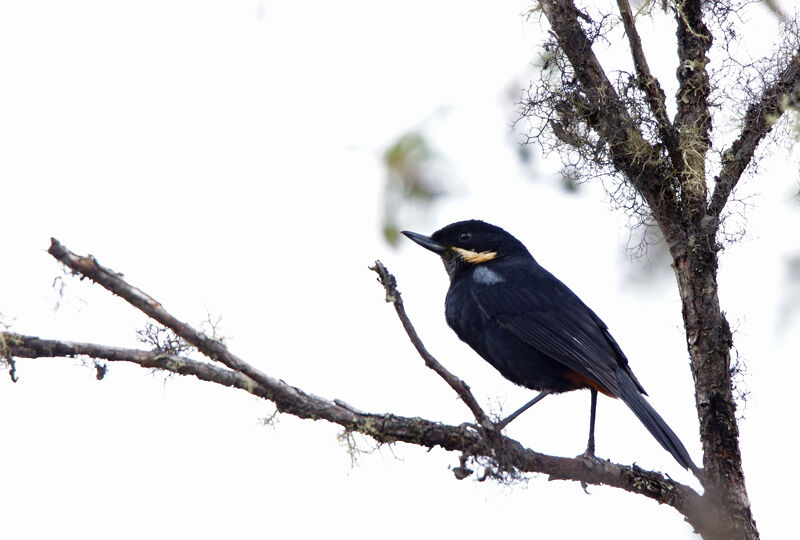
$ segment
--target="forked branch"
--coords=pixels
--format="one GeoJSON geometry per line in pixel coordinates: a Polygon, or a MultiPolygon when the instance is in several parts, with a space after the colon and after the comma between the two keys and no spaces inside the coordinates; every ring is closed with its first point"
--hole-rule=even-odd
{"type": "MultiPolygon", "coordinates": [[[[539,5],[548,21],[559,47],[563,52],[575,74],[575,80],[579,83],[582,96],[589,106],[589,110],[582,114],[590,128],[596,132],[607,147],[614,168],[625,176],[645,200],[668,238],[683,236],[676,225],[679,220],[680,213],[673,180],[677,177],[672,161],[682,162],[679,156],[672,157],[674,149],[670,151],[670,159],[666,159],[657,148],[646,139],[610,81],[592,48],[592,41],[580,22],[586,19],[572,0],[539,0],[539,5]]],[[[656,87],[651,87],[649,96],[654,100],[653,107],[659,109],[656,87]]],[[[637,63],[639,68],[646,68],[643,54],[637,63]]],[[[669,140],[668,119],[664,129],[669,140]]],[[[633,28],[630,35],[635,36],[633,28]]]]}

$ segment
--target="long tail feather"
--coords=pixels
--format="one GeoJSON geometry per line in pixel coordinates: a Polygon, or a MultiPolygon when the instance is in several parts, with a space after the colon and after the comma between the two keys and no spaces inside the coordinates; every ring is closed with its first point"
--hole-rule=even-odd
{"type": "Polygon", "coordinates": [[[696,477],[702,481],[699,469],[694,464],[682,442],[662,418],[646,400],[633,380],[623,372],[618,377],[621,393],[621,398],[664,449],[668,451],[680,465],[691,470],[696,477]]]}

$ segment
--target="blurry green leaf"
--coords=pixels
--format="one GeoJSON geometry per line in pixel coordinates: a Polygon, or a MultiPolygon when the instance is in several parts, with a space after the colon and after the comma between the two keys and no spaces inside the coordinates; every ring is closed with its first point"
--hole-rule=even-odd
{"type": "Polygon", "coordinates": [[[563,168],[561,174],[561,185],[564,190],[569,193],[576,193],[580,187],[580,183],[575,173],[572,169],[568,168],[563,168]]]}
{"type": "Polygon", "coordinates": [[[435,180],[432,170],[437,157],[430,147],[426,139],[420,132],[415,131],[403,135],[384,152],[383,159],[387,174],[384,197],[383,236],[391,245],[396,245],[399,239],[399,216],[410,207],[430,204],[444,193],[435,180]]]}
{"type": "Polygon", "coordinates": [[[412,162],[418,162],[427,159],[432,155],[425,140],[421,134],[413,132],[404,135],[392,146],[384,153],[384,162],[390,170],[400,171],[408,166],[412,162]]]}
{"type": "Polygon", "coordinates": [[[437,195],[427,170],[434,156],[423,136],[417,132],[412,132],[404,135],[384,153],[384,162],[388,171],[388,182],[387,189],[398,190],[402,197],[412,199],[417,198],[425,200],[433,199],[437,195]]]}
{"type": "Polygon", "coordinates": [[[393,245],[397,245],[398,241],[400,237],[400,233],[399,228],[396,223],[385,222],[383,228],[383,235],[385,239],[389,244],[393,245]]]}

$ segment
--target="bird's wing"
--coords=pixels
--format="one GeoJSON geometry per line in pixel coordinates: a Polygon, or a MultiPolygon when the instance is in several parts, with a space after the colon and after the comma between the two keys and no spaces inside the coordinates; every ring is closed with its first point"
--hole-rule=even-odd
{"type": "Polygon", "coordinates": [[[627,361],[609,333],[606,326],[569,288],[545,271],[546,277],[536,276],[529,280],[498,283],[494,285],[472,288],[472,294],[482,312],[527,344],[579,374],[597,383],[611,394],[619,396],[620,390],[616,375],[618,369],[622,367],[627,371],[627,361]]]}

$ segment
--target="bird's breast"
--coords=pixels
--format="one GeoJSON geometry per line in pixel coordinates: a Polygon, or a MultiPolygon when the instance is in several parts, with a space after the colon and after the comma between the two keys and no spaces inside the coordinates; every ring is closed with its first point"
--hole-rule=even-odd
{"type": "MultiPolygon", "coordinates": [[[[497,321],[493,308],[480,305],[472,291],[477,287],[502,287],[503,276],[495,270],[488,268],[489,272],[483,271],[452,281],[447,294],[445,308],[447,323],[463,341],[501,373],[506,378],[514,383],[536,390],[548,389],[557,392],[563,392],[584,386],[582,381],[574,381],[565,377],[566,367],[510,332],[497,321]]],[[[492,290],[514,294],[509,291],[492,290]]]]}

